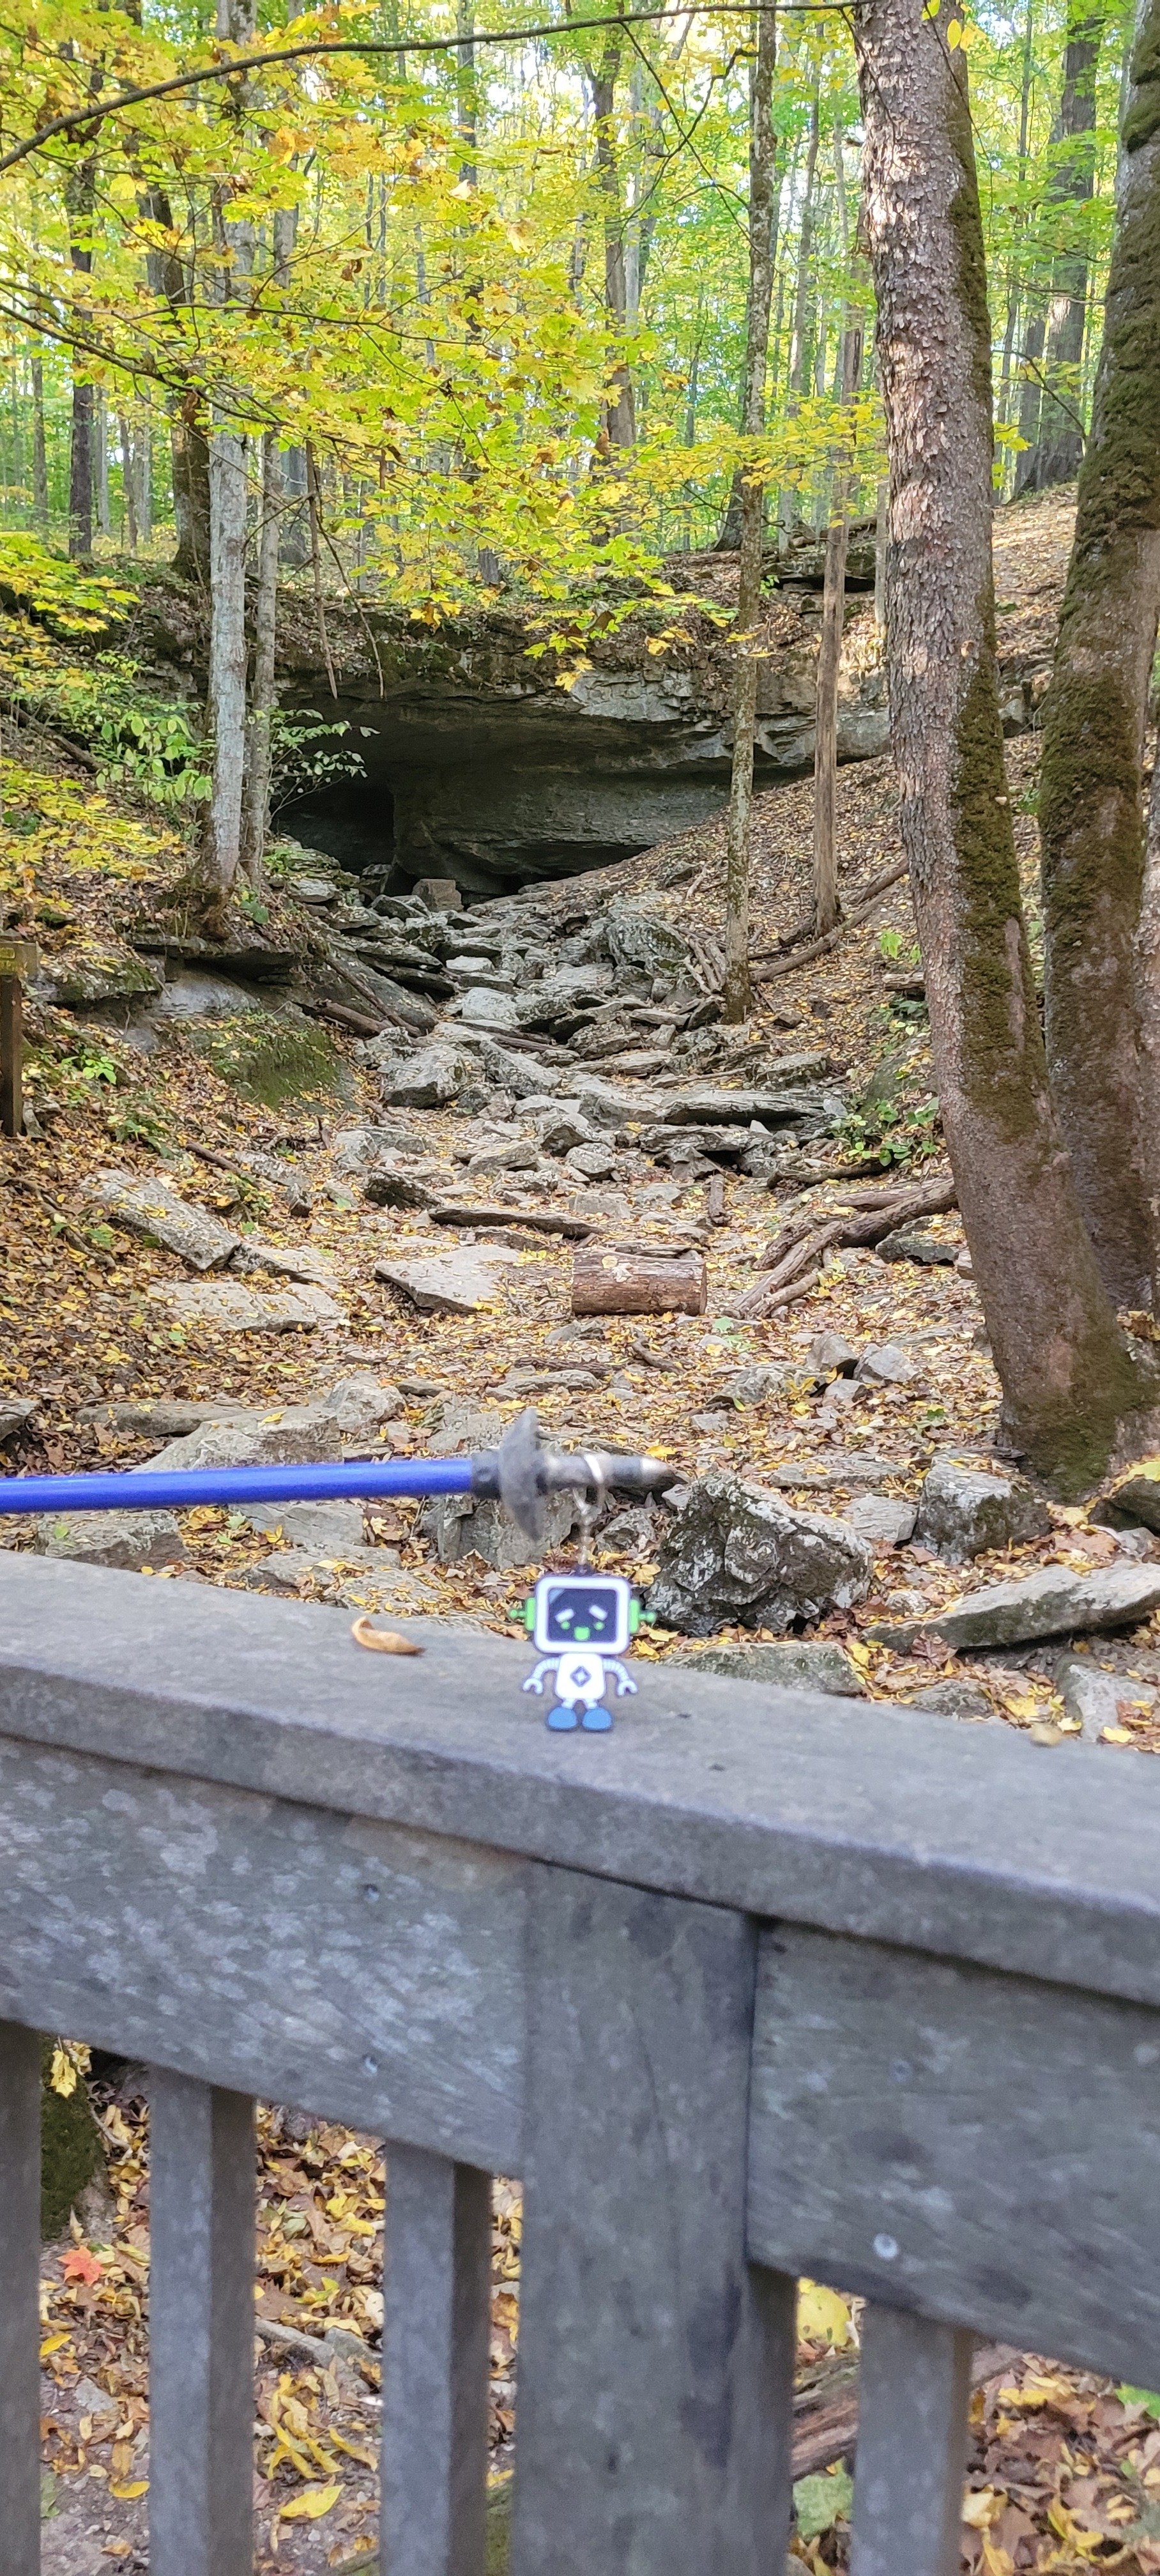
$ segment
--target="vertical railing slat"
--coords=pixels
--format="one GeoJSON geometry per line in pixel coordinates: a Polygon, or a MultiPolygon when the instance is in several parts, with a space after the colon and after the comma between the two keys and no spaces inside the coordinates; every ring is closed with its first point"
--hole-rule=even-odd
{"type": "Polygon", "coordinates": [[[393,2146],[388,2149],[385,2231],[382,2390],[381,2568],[384,2576],[484,2576],[485,2545],[491,2241],[490,2177],[477,2170],[426,2152],[393,2146]]]}
{"type": "Polygon", "coordinates": [[[255,2181],[254,2107],[250,2098],[156,2069],[151,2080],[150,2220],[150,2576],[251,2576],[253,2552],[255,2181]]]}
{"type": "Polygon", "coordinates": [[[755,1962],[755,1927],[738,1914],[544,1867],[533,1872],[529,1936],[529,2011],[513,2576],[782,2576],[790,2529],[789,2444],[796,2284],[747,2263],[745,2231],[748,2087],[755,1962]]]}
{"type": "Polygon", "coordinates": [[[870,2304],[863,2319],[856,2467],[850,2566],[852,2576],[958,2576],[973,2335],[890,2308],[870,2304]]]}
{"type": "Polygon", "coordinates": [[[40,2576],[39,2248],[40,2244],[40,2041],[37,2033],[14,2023],[0,2022],[0,2560],[5,2576],[40,2576]]]}

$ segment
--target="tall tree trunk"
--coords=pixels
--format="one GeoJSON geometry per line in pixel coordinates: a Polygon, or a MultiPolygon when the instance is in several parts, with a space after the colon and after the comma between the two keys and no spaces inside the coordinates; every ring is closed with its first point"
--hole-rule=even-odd
{"type": "MultiPolygon", "coordinates": [[[[739,468],[734,471],[725,516],[714,545],[714,551],[736,551],[741,543],[744,478],[739,468]]],[[[773,165],[770,195],[769,257],[771,278],[776,271],[780,221],[783,151],[780,139],[773,135],[773,165]]],[[[739,422],[744,435],[749,385],[749,318],[747,309],[746,349],[747,353],[742,376],[739,422]]],[[[694,355],[694,379],[697,371],[700,357],[700,341],[699,337],[694,355]]],[[[698,332],[700,328],[701,297],[698,292],[698,332]]],[[[694,443],[691,433],[684,442],[690,446],[694,443]]],[[[781,289],[779,285],[779,328],[781,289]]],[[[751,272],[749,294],[753,290],[751,272]]]]}
{"type": "Polygon", "coordinates": [[[1156,757],[1153,770],[1137,944],[1137,972],[1141,1031],[1139,1117],[1148,1211],[1151,1303],[1153,1314],[1160,1317],[1160,756],[1156,757]]]}
{"type": "Polygon", "coordinates": [[[111,537],[111,521],[108,464],[108,419],[107,408],[102,394],[95,402],[93,428],[94,499],[98,529],[103,536],[111,537]]]}
{"type": "MultiPolygon", "coordinates": [[[[806,376],[807,333],[815,219],[814,194],[820,135],[820,77],[815,79],[805,165],[796,280],[790,347],[787,416],[792,419],[799,409],[806,376]]],[[[792,530],[798,515],[798,496],[793,486],[787,486],[781,494],[780,521],[783,537],[792,530]]]]}
{"type": "Polygon", "coordinates": [[[853,19],[865,129],[864,201],[879,311],[878,349],[890,455],[891,519],[887,582],[891,725],[901,793],[901,822],[926,976],[935,1075],[958,1194],[1002,1390],[1005,1443],[1062,1492],[1079,1493],[1099,1480],[1126,1422],[1155,1392],[1119,1333],[1083,1224],[1051,1099],[1024,923],[1003,756],[994,630],[990,320],[964,53],[946,44],[953,0],[925,20],[920,0],[861,0],[853,19]]]}
{"type": "Polygon", "coordinates": [[[621,353],[613,357],[604,408],[604,438],[609,449],[631,450],[636,442],[635,398],[631,372],[622,348],[627,316],[627,289],[625,259],[625,223],[614,126],[615,90],[621,59],[621,46],[606,43],[599,69],[588,74],[596,132],[597,169],[604,208],[605,299],[613,347],[621,353]]]}
{"type": "MultiPolygon", "coordinates": [[[[1017,494],[1074,478],[1083,453],[1080,376],[1086,310],[1088,262],[1085,216],[1073,214],[1073,237],[1053,260],[1048,310],[1030,332],[1026,355],[1037,363],[1042,353],[1042,385],[1037,387],[1035,440],[1019,457],[1016,480],[1017,494]]],[[[1103,0],[1069,0],[1060,107],[1051,140],[1054,155],[1046,194],[1054,208],[1084,209],[1093,196],[1095,171],[1096,73],[1106,14],[1103,0]]]]}
{"type": "Polygon", "coordinates": [[[1084,1216],[1109,1293],[1120,1306],[1145,1303],[1150,1272],[1149,1220],[1137,1107],[1137,1019],[1132,964],[1143,868],[1143,747],[1160,597],[1160,111],[1155,66],[1160,60],[1160,0],[1142,0],[1126,89],[1116,217],[1090,440],[1080,473],[1076,524],[1050,690],[1045,704],[1040,796],[1048,1055],[1052,1084],[1084,1216]]]}
{"type": "MultiPolygon", "coordinates": [[[[194,390],[175,398],[170,411],[171,469],[177,548],[172,568],[179,580],[207,588],[210,566],[209,497],[209,452],[202,404],[194,390]]],[[[164,299],[174,330],[184,338],[191,301],[191,288],[178,250],[169,247],[146,252],[146,274],[151,293],[164,299]]],[[[164,189],[155,184],[140,189],[139,202],[144,218],[174,235],[175,229],[170,201],[164,189]]]]}
{"type": "MultiPolygon", "coordinates": [[[[1010,418],[1012,369],[1022,290],[1020,261],[1017,253],[1012,256],[1008,269],[1007,310],[1000,374],[999,417],[1005,426],[1010,418]]],[[[1017,223],[1021,229],[1023,222],[1022,196],[1028,157],[1032,76],[1033,70],[1034,0],[1027,0],[1024,27],[1017,168],[1020,201],[1017,223]]]]}
{"type": "Polygon", "coordinates": [[[33,509],[36,528],[42,536],[47,536],[49,527],[49,498],[42,357],[38,350],[31,359],[33,422],[33,509]]]}
{"type": "MultiPolygon", "coordinates": [[[[836,801],[838,687],[845,612],[845,585],[853,449],[835,460],[824,568],[823,604],[817,678],[814,779],[814,829],[813,842],[815,925],[817,935],[826,936],[838,921],[836,801]]],[[[860,316],[849,314],[843,338],[841,397],[846,406],[853,403],[860,379],[863,334],[860,316]]]]}
{"type": "Polygon", "coordinates": [[[122,477],[127,545],[130,553],[135,556],[138,552],[139,534],[134,448],[127,416],[122,412],[117,415],[122,459],[122,477]]]}
{"type": "MultiPolygon", "coordinates": [[[[77,377],[78,355],[74,352],[70,468],[69,525],[69,554],[81,562],[90,559],[93,551],[94,391],[92,383],[77,377]]],[[[92,242],[96,186],[96,157],[89,153],[70,173],[65,190],[72,270],[79,276],[91,276],[93,263],[92,242]]],[[[83,323],[87,309],[82,301],[75,307],[78,324],[83,323]]]]}
{"type": "MultiPolygon", "coordinates": [[[[273,713],[276,703],[277,590],[284,481],[282,458],[276,434],[270,431],[263,437],[261,516],[254,598],[254,650],[246,744],[246,768],[241,839],[241,864],[253,889],[260,890],[264,877],[263,860],[269,821],[273,713]]],[[[294,210],[277,210],[273,216],[272,281],[280,290],[286,287],[296,227],[294,210]]]]}
{"type": "MultiPolygon", "coordinates": [[[[750,1008],[751,992],[748,960],[750,843],[758,685],[758,636],[766,498],[764,481],[752,470],[742,481],[732,767],[727,834],[722,1007],[726,1022],[742,1021],[750,1008]]],[[[757,12],[757,41],[751,79],[750,116],[749,252],[744,427],[746,438],[757,439],[764,429],[772,273],[775,150],[772,119],[772,89],[776,58],[776,13],[769,7],[757,12]]]]}
{"type": "MultiPolygon", "coordinates": [[[[213,745],[213,779],[206,826],[206,851],[216,914],[220,922],[240,864],[246,730],[247,643],[245,630],[247,502],[246,439],[219,414],[213,423],[209,457],[211,622],[209,668],[208,713],[213,745]]],[[[253,230],[249,222],[228,222],[229,182],[219,182],[213,192],[215,250],[219,256],[222,301],[230,300],[235,274],[247,275],[253,259],[253,230]]],[[[217,35],[237,45],[252,41],[256,22],[256,0],[218,0],[217,35]]],[[[245,97],[230,102],[229,114],[244,113],[245,97]]]]}

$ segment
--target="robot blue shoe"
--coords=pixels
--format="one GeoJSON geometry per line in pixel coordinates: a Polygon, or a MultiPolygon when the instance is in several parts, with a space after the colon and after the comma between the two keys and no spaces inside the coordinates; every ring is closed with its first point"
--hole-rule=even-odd
{"type": "Polygon", "coordinates": [[[548,1712],[546,1722],[548,1728],[553,1731],[576,1731],[578,1724],[576,1709],[568,1705],[558,1703],[548,1712]]]}

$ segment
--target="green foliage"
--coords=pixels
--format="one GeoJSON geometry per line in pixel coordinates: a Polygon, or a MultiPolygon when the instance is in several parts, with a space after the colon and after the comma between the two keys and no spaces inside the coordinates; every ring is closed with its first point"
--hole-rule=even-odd
{"type": "Polygon", "coordinates": [[[130,1092],[110,1113],[107,1122],[109,1135],[119,1144],[131,1142],[141,1144],[154,1151],[163,1152],[170,1141],[171,1131],[163,1106],[151,1092],[143,1090],[130,1092]]]}
{"type": "MultiPolygon", "coordinates": [[[[320,787],[365,774],[365,760],[352,744],[345,750],[338,747],[352,730],[347,721],[327,720],[311,713],[291,713],[276,709],[271,722],[271,811],[275,816],[287,803],[320,787]]],[[[375,729],[363,725],[358,730],[367,739],[375,729]]]]}
{"type": "Polygon", "coordinates": [[[46,2038],[42,2044],[41,2132],[41,2234],[46,2243],[59,2237],[67,2226],[69,2216],[85,2186],[104,2170],[104,2149],[82,2074],[67,2096],[54,2086],[51,2077],[54,2054],[54,2041],[46,2038]]]}
{"type": "Polygon", "coordinates": [[[287,1099],[334,1093],[342,1070],[337,1053],[328,1036],[316,1025],[260,1009],[215,1023],[194,1040],[207,1057],[214,1072],[229,1085],[265,1107],[276,1108],[287,1099]]]}
{"type": "Polygon", "coordinates": [[[848,2521],[853,2502],[853,2480],[843,2464],[833,2469],[808,2476],[795,2483],[793,2490],[795,2526],[799,2538],[807,2542],[819,2538],[839,2522],[848,2521]]]}
{"type": "Polygon", "coordinates": [[[1146,2413],[1155,2419],[1160,2420],[1160,2394],[1125,2384],[1116,2388],[1115,2395],[1123,2406],[1142,2406],[1146,2413]]]}
{"type": "Polygon", "coordinates": [[[100,635],[123,622],[125,612],[133,603],[133,594],[106,578],[84,571],[65,557],[55,555],[34,536],[6,528],[0,531],[0,599],[6,608],[16,608],[29,614],[56,635],[70,639],[100,635]]]}
{"type": "Polygon", "coordinates": [[[867,1155],[892,1164],[904,1165],[924,1161],[938,1150],[939,1105],[935,1099],[908,1105],[865,1092],[852,1106],[836,1131],[843,1146],[853,1155],[867,1155]]]}

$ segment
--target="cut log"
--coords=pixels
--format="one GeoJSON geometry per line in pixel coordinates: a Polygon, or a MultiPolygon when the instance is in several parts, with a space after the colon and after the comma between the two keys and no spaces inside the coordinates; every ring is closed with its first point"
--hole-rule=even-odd
{"type": "Polygon", "coordinates": [[[703,1252],[695,1248],[667,1252],[650,1248],[609,1248],[595,1243],[577,1247],[573,1261],[572,1314],[612,1314],[705,1313],[707,1298],[706,1263],[703,1252]]]}

